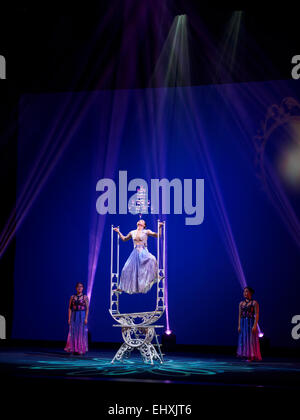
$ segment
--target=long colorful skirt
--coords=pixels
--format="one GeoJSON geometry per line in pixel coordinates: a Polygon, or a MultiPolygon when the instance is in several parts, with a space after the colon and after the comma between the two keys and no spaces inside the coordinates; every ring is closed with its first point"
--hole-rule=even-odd
{"type": "Polygon", "coordinates": [[[248,318],[246,317],[241,319],[240,325],[241,331],[239,334],[238,341],[237,356],[239,357],[246,358],[250,360],[262,360],[260,349],[260,346],[258,334],[258,330],[254,333],[252,332],[252,328],[254,324],[254,318],[248,318]]]}
{"type": "Polygon", "coordinates": [[[85,316],[85,310],[79,311],[72,311],[71,316],[71,321],[69,327],[69,331],[66,345],[64,350],[71,353],[76,353],[83,354],[88,351],[88,330],[87,325],[84,324],[85,316]]]}
{"type": "Polygon", "coordinates": [[[133,249],[122,270],[121,275],[119,287],[121,290],[129,294],[140,293],[147,293],[151,288],[156,281],[157,283],[157,271],[158,267],[156,258],[150,253],[146,247],[137,246],[133,249]]]}

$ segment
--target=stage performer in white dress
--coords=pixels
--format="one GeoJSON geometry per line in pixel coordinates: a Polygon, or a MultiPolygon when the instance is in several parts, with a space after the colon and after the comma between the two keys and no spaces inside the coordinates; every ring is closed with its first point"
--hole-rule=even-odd
{"type": "MultiPolygon", "coordinates": [[[[147,242],[148,236],[158,237],[158,233],[153,232],[149,229],[146,229],[146,222],[141,218],[137,223],[137,229],[129,232],[127,236],[124,236],[119,230],[119,228],[113,228],[119,235],[122,241],[127,241],[132,237],[134,248],[122,269],[119,286],[116,292],[125,292],[129,294],[146,293],[150,290],[154,283],[157,282],[158,269],[156,257],[150,253],[147,248],[147,242]]],[[[161,221],[159,224],[159,237],[161,234],[161,228],[163,224],[161,221]]]]}

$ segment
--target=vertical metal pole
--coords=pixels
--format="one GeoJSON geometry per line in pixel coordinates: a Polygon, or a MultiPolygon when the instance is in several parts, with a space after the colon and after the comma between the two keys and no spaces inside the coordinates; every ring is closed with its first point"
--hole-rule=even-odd
{"type": "Polygon", "coordinates": [[[166,264],[165,266],[166,260],[166,237],[165,233],[166,229],[166,223],[164,220],[163,229],[163,277],[164,275],[163,282],[163,306],[165,309],[165,288],[166,270],[166,264]]]}
{"type": "Polygon", "coordinates": [[[157,295],[156,306],[156,310],[158,310],[159,306],[159,300],[160,282],[160,248],[159,243],[160,245],[159,228],[159,224],[160,220],[158,218],[157,225],[157,235],[158,233],[157,240],[157,268],[158,266],[157,273],[157,295]]]}
{"type": "Polygon", "coordinates": [[[111,259],[110,276],[110,308],[111,312],[113,308],[112,305],[112,295],[113,295],[112,291],[113,283],[112,284],[113,276],[113,231],[113,225],[111,225],[111,259]]]}
{"type": "Polygon", "coordinates": [[[117,237],[117,285],[119,288],[119,234],[117,237]]]}
{"type": "Polygon", "coordinates": [[[160,220],[158,218],[157,225],[157,234],[158,232],[157,241],[157,254],[158,270],[158,274],[159,276],[160,262],[160,245],[159,228],[159,224],[160,220]]]}
{"type": "MultiPolygon", "coordinates": [[[[120,283],[119,274],[119,233],[117,236],[117,288],[119,288],[119,281],[120,283]]],[[[119,312],[119,294],[117,294],[116,301],[117,301],[116,305],[117,309],[118,314],[119,312]]]]}
{"type": "Polygon", "coordinates": [[[165,227],[165,223],[164,221],[163,228],[163,264],[164,276],[165,274],[165,260],[166,254],[165,249],[166,245],[165,236],[165,231],[166,225],[165,227]]]}

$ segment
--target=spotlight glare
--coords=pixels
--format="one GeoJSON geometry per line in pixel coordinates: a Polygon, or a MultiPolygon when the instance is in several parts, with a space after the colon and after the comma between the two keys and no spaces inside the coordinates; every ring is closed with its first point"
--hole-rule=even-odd
{"type": "Polygon", "coordinates": [[[165,332],[166,335],[171,335],[172,331],[169,329],[168,328],[165,332]]]}
{"type": "Polygon", "coordinates": [[[262,332],[259,333],[259,338],[262,338],[264,335],[264,333],[262,332]]]}

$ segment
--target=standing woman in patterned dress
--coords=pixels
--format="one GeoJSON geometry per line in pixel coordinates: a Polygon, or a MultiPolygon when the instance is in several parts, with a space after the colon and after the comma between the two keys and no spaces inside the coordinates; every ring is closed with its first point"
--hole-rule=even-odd
{"type": "Polygon", "coordinates": [[[245,299],[239,303],[239,311],[238,328],[239,336],[238,340],[237,357],[246,358],[248,362],[255,360],[262,360],[260,350],[260,346],[258,332],[259,308],[258,302],[252,299],[254,292],[252,288],[248,286],[244,288],[243,294],[245,299]]]}
{"type": "Polygon", "coordinates": [[[76,295],[72,295],[69,302],[68,318],[69,330],[66,346],[64,350],[70,353],[75,354],[85,354],[88,350],[88,332],[87,325],[88,321],[89,305],[89,300],[87,296],[83,294],[83,284],[80,282],[76,284],[76,295]]]}

